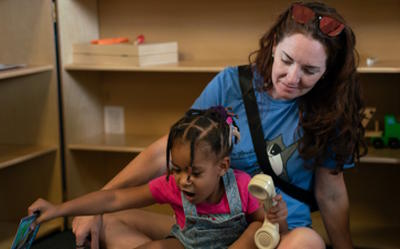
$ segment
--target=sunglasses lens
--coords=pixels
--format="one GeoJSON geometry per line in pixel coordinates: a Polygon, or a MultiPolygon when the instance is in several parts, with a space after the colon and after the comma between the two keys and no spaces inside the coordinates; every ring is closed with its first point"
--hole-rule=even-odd
{"type": "Polygon", "coordinates": [[[325,34],[332,37],[339,35],[344,28],[345,27],[344,24],[343,24],[335,19],[327,16],[325,16],[320,19],[319,26],[320,30],[325,34]]]}
{"type": "Polygon", "coordinates": [[[294,4],[292,8],[292,18],[297,22],[301,24],[304,24],[311,20],[315,19],[315,15],[314,11],[307,7],[303,6],[299,4],[294,4]]]}

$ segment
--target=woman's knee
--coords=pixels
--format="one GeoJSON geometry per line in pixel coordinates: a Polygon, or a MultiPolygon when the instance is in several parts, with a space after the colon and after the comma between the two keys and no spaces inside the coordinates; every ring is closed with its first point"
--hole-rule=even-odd
{"type": "Polygon", "coordinates": [[[315,231],[313,229],[304,227],[300,227],[292,230],[281,237],[281,241],[278,248],[282,248],[311,249],[324,249],[325,247],[325,243],[321,236],[315,231]]]}

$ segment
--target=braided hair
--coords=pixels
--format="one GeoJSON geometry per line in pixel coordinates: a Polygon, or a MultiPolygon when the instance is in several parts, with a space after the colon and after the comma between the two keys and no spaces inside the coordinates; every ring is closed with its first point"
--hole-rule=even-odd
{"type": "Polygon", "coordinates": [[[227,111],[227,109],[222,106],[215,106],[208,109],[191,109],[179,120],[171,127],[168,137],[166,153],[167,171],[167,180],[171,171],[169,163],[170,163],[170,153],[174,145],[175,141],[179,140],[190,143],[190,164],[188,168],[188,178],[190,177],[194,158],[194,152],[197,146],[201,143],[205,143],[209,145],[212,151],[219,159],[229,155],[232,151],[233,145],[232,137],[235,137],[235,144],[239,138],[239,131],[234,120],[235,115],[227,111]]]}

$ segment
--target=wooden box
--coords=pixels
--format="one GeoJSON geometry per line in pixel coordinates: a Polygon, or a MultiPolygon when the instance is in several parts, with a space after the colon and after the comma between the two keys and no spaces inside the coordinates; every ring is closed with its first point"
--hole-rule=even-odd
{"type": "Polygon", "coordinates": [[[178,61],[178,46],[177,42],[167,42],[163,43],[150,43],[137,45],[129,44],[98,45],[83,43],[73,45],[73,63],[76,64],[104,65],[123,66],[144,66],[177,63],[178,61]]]}

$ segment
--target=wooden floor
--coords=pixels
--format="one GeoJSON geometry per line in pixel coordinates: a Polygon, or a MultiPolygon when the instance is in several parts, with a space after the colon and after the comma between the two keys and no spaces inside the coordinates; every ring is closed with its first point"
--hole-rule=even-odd
{"type": "MultiPolygon", "coordinates": [[[[47,236],[36,241],[35,242],[31,248],[34,249],[75,249],[75,238],[71,230],[65,230],[67,231],[55,233],[47,236]]],[[[372,247],[366,247],[360,248],[362,247],[357,247],[354,249],[375,249],[372,247]]],[[[331,247],[327,246],[327,249],[331,249],[331,247]]]]}
{"type": "Polygon", "coordinates": [[[66,231],[54,233],[47,236],[39,239],[35,241],[31,249],[75,249],[75,238],[71,230],[64,230],[66,231]]]}

